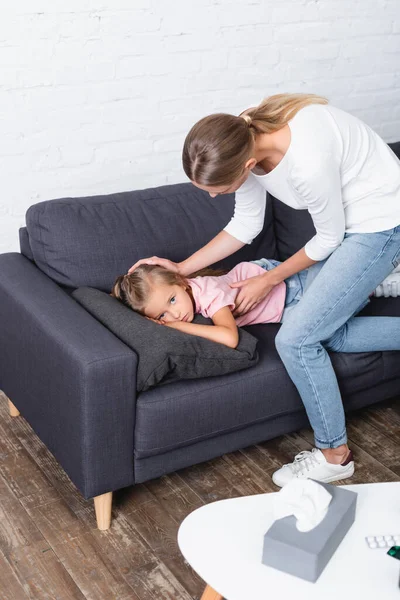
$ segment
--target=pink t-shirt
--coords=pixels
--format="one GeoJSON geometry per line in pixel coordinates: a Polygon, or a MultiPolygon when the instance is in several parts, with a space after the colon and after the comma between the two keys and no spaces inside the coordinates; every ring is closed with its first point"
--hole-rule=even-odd
{"type": "MultiPolygon", "coordinates": [[[[248,262],[241,262],[226,274],[221,276],[206,276],[187,279],[192,290],[196,306],[196,312],[210,318],[219,310],[228,305],[233,312],[236,298],[240,288],[231,288],[228,284],[266,273],[264,269],[256,264],[248,262]]],[[[235,318],[236,324],[239,326],[259,323],[280,322],[284,308],[286,293],[286,282],[281,282],[273,288],[271,292],[258,304],[250,311],[245,314],[235,318]]]]}

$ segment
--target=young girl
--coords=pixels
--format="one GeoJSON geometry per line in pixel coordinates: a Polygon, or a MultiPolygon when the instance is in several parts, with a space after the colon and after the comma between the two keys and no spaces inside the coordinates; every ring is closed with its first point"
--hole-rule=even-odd
{"type": "MultiPolygon", "coordinates": [[[[234,316],[235,300],[239,290],[231,287],[231,284],[259,275],[278,266],[281,262],[264,258],[256,261],[242,262],[227,272],[204,269],[187,278],[161,266],[143,264],[129,274],[119,276],[114,285],[111,294],[135,311],[156,322],[190,334],[199,336],[236,348],[239,336],[237,326],[284,321],[290,311],[296,306],[322,266],[324,261],[291,276],[274,287],[272,291],[258,304],[248,312],[239,316],[234,316]],[[213,326],[192,323],[194,316],[197,312],[212,319],[213,326]]],[[[328,339],[325,346],[330,349],[334,349],[333,339],[331,346],[328,339]]],[[[368,302],[367,299],[356,312],[360,311],[368,302]]],[[[338,340],[336,332],[334,339],[338,340]]]]}

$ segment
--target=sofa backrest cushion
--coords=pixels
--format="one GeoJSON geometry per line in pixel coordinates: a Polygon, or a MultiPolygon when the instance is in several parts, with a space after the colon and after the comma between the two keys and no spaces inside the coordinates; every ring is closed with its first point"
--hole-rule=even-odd
{"type": "MultiPolygon", "coordinates": [[[[138,259],[155,255],[177,261],[182,261],[213,238],[229,222],[234,210],[234,194],[213,198],[190,183],[185,183],[138,191],[80,198],[70,198],[41,202],[30,207],[27,212],[26,219],[31,251],[37,266],[57,283],[75,288],[82,286],[90,286],[106,291],[110,290],[117,276],[126,272],[138,259]]],[[[251,245],[246,245],[236,253],[216,265],[231,268],[239,262],[258,258],[275,256],[275,243],[272,219],[272,206],[267,204],[264,228],[251,245]]]]}
{"type": "Polygon", "coordinates": [[[290,207],[271,196],[269,198],[273,208],[273,216],[276,246],[276,251],[277,259],[283,261],[287,259],[303,247],[315,234],[315,228],[311,216],[307,210],[296,210],[290,207]]]}
{"type": "MultiPolygon", "coordinates": [[[[192,335],[155,323],[136,313],[108,294],[93,288],[83,287],[73,291],[72,296],[138,355],[137,390],[142,391],[161,383],[167,383],[183,379],[192,379],[226,374],[254,366],[258,361],[259,357],[256,349],[257,339],[249,333],[239,328],[239,343],[236,350],[201,337],[192,335]]],[[[212,325],[212,320],[196,315],[193,323],[212,325]]]]}
{"type": "MultiPolygon", "coordinates": [[[[276,256],[278,260],[285,260],[294,254],[306,244],[315,234],[315,229],[310,215],[307,210],[296,210],[284,204],[270,195],[270,204],[272,204],[276,247],[276,256]]],[[[395,154],[400,158],[400,141],[389,145],[395,154]]]]}
{"type": "Polygon", "coordinates": [[[23,255],[30,260],[33,261],[34,259],[32,251],[30,244],[28,232],[26,227],[23,227],[19,229],[19,236],[20,250],[23,255]]]}

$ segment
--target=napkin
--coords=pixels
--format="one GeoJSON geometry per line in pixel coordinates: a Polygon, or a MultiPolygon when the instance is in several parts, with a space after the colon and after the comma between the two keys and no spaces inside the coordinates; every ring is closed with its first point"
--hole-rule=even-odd
{"type": "Polygon", "coordinates": [[[273,503],[273,515],[275,520],[281,519],[285,517],[293,515],[297,519],[296,524],[297,529],[302,532],[306,532],[315,528],[324,518],[327,513],[332,496],[327,490],[316,481],[309,479],[296,479],[290,481],[275,495],[273,503]]]}

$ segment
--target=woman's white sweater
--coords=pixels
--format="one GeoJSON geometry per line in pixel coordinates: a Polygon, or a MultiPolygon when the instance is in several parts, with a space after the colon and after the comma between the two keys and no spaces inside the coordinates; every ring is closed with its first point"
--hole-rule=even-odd
{"type": "Polygon", "coordinates": [[[341,244],[345,232],[359,232],[366,233],[387,230],[400,224],[400,161],[384,141],[367,125],[357,118],[342,110],[329,105],[314,104],[303,108],[288,122],[291,132],[291,140],[288,150],[279,164],[270,172],[266,174],[255,169],[235,194],[235,209],[233,217],[224,230],[242,242],[250,244],[263,227],[266,202],[266,191],[296,210],[307,209],[313,220],[317,234],[305,245],[305,252],[312,260],[319,261],[325,259],[341,244]]]}

